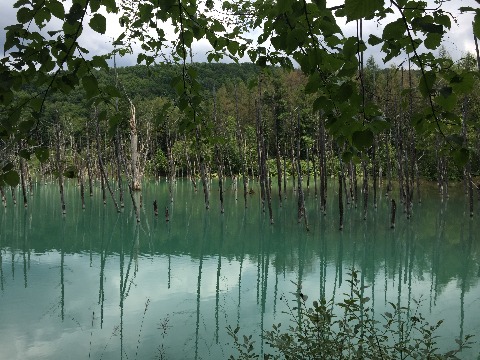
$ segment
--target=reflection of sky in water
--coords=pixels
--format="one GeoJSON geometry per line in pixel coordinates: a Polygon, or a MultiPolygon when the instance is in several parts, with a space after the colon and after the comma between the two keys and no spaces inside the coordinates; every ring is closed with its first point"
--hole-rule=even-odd
{"type": "MultiPolygon", "coordinates": [[[[336,229],[335,205],[326,220],[315,221],[316,204],[309,204],[311,231],[308,235],[295,222],[295,204],[279,211],[275,226],[258,223],[259,210],[253,202],[245,215],[242,204],[225,204],[233,209],[222,218],[212,210],[205,216],[201,195],[193,197],[180,186],[169,225],[144,211],[141,230],[136,234],[132,221],[109,212],[103,213],[103,207],[95,203],[85,212],[74,212],[62,222],[58,220],[58,204],[54,201],[30,204],[28,213],[18,209],[0,214],[0,234],[2,290],[0,294],[0,345],[2,358],[59,359],[70,358],[119,359],[121,346],[127,359],[154,358],[161,350],[167,359],[229,358],[231,340],[226,334],[225,327],[240,325],[242,333],[259,334],[276,322],[286,323],[286,303],[300,278],[309,303],[324,293],[329,297],[335,292],[335,300],[340,301],[348,290],[347,273],[352,266],[362,270],[366,296],[371,298],[377,316],[390,309],[388,302],[416,308],[413,299],[422,299],[419,310],[433,322],[444,318],[441,347],[450,348],[454,345],[453,339],[463,333],[480,334],[480,300],[478,224],[467,219],[451,220],[463,211],[463,201],[452,198],[441,214],[438,199],[422,204],[417,218],[409,225],[399,215],[395,232],[388,230],[388,213],[382,211],[389,201],[379,201],[379,211],[371,213],[366,224],[358,219],[353,211],[347,213],[345,230],[341,233],[336,229]],[[120,304],[123,282],[129,290],[124,302],[122,316],[120,304]],[[38,213],[49,215],[34,217],[35,206],[41,207],[38,213]],[[53,217],[56,222],[48,222],[44,217],[53,217]],[[148,309],[143,316],[148,299],[148,309]]],[[[146,205],[155,197],[154,188],[147,187],[144,192],[146,205]]],[[[476,357],[480,348],[478,344],[464,358],[476,357]]]]}
{"type": "MultiPolygon", "coordinates": [[[[100,329],[99,280],[99,257],[95,256],[90,267],[88,255],[65,255],[65,313],[63,323],[61,319],[59,273],[60,253],[52,253],[32,257],[27,289],[24,288],[21,261],[15,261],[15,280],[11,279],[10,263],[4,261],[5,289],[1,297],[3,305],[0,311],[2,322],[0,333],[2,355],[6,358],[39,359],[63,358],[66,353],[73,358],[85,358],[90,352],[93,358],[119,358],[120,336],[119,326],[120,316],[119,299],[120,289],[119,264],[118,257],[107,258],[104,275],[103,329],[100,329]]],[[[124,345],[129,358],[134,358],[145,304],[150,299],[140,338],[139,358],[149,358],[155,354],[155,349],[165,340],[165,352],[175,359],[190,359],[195,350],[198,261],[183,257],[172,257],[170,290],[168,286],[168,257],[138,258],[138,273],[133,280],[132,287],[124,305],[124,345]],[[167,320],[166,337],[162,339],[161,324],[167,320]]],[[[236,326],[239,313],[242,331],[258,333],[261,326],[261,303],[257,305],[257,265],[250,260],[243,262],[240,300],[242,305],[238,310],[238,285],[240,262],[222,259],[218,312],[219,343],[230,341],[224,330],[227,325],[236,326]]],[[[203,260],[200,304],[199,347],[200,358],[227,358],[230,353],[227,345],[216,344],[216,284],[218,258],[209,257],[203,260]]],[[[460,327],[460,300],[456,280],[451,280],[437,299],[430,314],[428,297],[429,277],[423,280],[413,279],[411,293],[425,295],[420,310],[434,320],[445,319],[445,324],[439,334],[450,340],[458,336],[460,327]]],[[[287,322],[281,312],[286,310],[285,301],[279,299],[283,293],[290,300],[289,293],[295,289],[289,280],[296,281],[297,272],[276,275],[272,267],[268,274],[264,321],[264,328],[268,329],[273,322],[287,322]],[[274,298],[276,280],[278,288],[277,299],[274,298]]],[[[467,315],[464,321],[465,333],[480,333],[480,319],[475,315],[479,304],[480,286],[478,282],[467,292],[464,301],[467,315]]],[[[378,275],[374,287],[368,287],[364,294],[374,300],[377,314],[391,309],[385,303],[384,278],[378,275]]],[[[303,281],[303,289],[312,301],[319,292],[319,267],[310,269],[303,281]]],[[[397,302],[397,280],[388,279],[387,301],[397,302]]],[[[335,282],[335,269],[329,265],[327,272],[333,276],[326,278],[327,293],[332,293],[335,282]]],[[[408,286],[402,283],[401,301],[405,306],[408,302],[408,286]]],[[[348,289],[345,280],[336,296],[337,302],[348,289]]]]}

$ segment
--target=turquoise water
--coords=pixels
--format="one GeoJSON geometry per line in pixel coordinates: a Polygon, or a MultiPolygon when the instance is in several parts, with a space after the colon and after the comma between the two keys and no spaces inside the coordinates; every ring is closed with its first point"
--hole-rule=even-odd
{"type": "MultiPolygon", "coordinates": [[[[378,316],[389,309],[388,301],[416,310],[415,300],[421,300],[420,311],[431,321],[446,320],[439,332],[439,346],[446,350],[454,347],[454,338],[468,334],[480,334],[480,210],[476,210],[473,220],[469,217],[462,188],[452,189],[450,198],[442,203],[434,187],[423,190],[423,202],[414,204],[414,217],[407,221],[398,204],[396,230],[390,230],[389,198],[380,195],[377,209],[369,208],[366,222],[360,209],[346,206],[344,231],[338,231],[338,199],[331,184],[326,217],[322,216],[312,188],[305,193],[310,232],[297,222],[297,197],[290,189],[281,208],[277,196],[273,196],[274,226],[260,209],[258,186],[251,184],[256,193],[248,197],[249,207],[245,209],[242,194],[238,193],[238,201],[233,187],[229,183],[225,196],[225,213],[221,215],[216,182],[212,183],[211,208],[205,211],[202,192],[193,193],[191,183],[179,181],[174,187],[174,202],[170,203],[166,182],[144,184],[141,223],[137,225],[128,200],[124,212],[117,214],[109,198],[105,207],[98,188],[86,202],[86,209],[82,211],[78,187],[73,183],[67,184],[67,215],[62,217],[58,189],[55,185],[36,184],[27,209],[13,204],[9,196],[6,210],[0,208],[0,359],[225,359],[232,353],[231,340],[226,333],[226,327],[239,325],[242,333],[254,333],[259,353],[265,347],[260,334],[274,323],[288,323],[287,309],[297,287],[292,283],[301,283],[310,301],[323,296],[340,301],[348,290],[348,272],[353,267],[361,272],[361,280],[378,316]],[[158,200],[160,215],[154,217],[152,201],[158,200]],[[169,221],[165,222],[164,207],[169,209],[169,221]]],[[[478,343],[461,356],[465,359],[476,359],[480,354],[478,343]]]]}

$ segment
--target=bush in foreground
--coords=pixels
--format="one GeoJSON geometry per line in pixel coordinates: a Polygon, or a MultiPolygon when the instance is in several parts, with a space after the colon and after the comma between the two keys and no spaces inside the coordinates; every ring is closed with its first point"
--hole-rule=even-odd
{"type": "MultiPolygon", "coordinates": [[[[457,348],[443,353],[438,350],[436,332],[443,322],[429,324],[418,311],[418,305],[412,316],[407,308],[390,303],[393,311],[382,314],[380,322],[373,318],[373,309],[368,306],[369,298],[361,296],[364,289],[360,285],[357,271],[351,270],[349,281],[351,291],[342,302],[336,303],[332,300],[313,301],[312,307],[307,306],[307,296],[301,293],[301,287],[297,292],[296,306],[289,308],[292,323],[285,332],[281,324],[273,325],[272,330],[263,333],[265,341],[272,350],[264,354],[264,359],[381,359],[385,360],[398,359],[457,359],[460,352],[472,344],[472,335],[468,335],[464,338],[455,340],[457,348]]],[[[234,341],[234,347],[238,353],[238,357],[230,356],[230,359],[257,359],[261,356],[256,352],[252,336],[239,336],[239,328],[228,327],[227,331],[234,341]]]]}

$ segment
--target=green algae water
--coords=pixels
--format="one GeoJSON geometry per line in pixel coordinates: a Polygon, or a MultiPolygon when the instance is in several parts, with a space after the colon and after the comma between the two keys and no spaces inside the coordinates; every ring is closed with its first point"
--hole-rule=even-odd
{"type": "Polygon", "coordinates": [[[201,186],[196,194],[188,181],[179,181],[173,186],[174,202],[170,204],[168,186],[164,183],[145,183],[142,194],[141,223],[137,224],[129,202],[121,213],[117,213],[108,198],[104,206],[98,188],[92,198],[86,198],[86,209],[82,211],[78,187],[71,183],[66,186],[67,215],[61,215],[58,188],[54,185],[36,185],[26,210],[21,204],[13,205],[9,196],[7,209],[0,210],[0,359],[225,359],[234,353],[226,328],[240,326],[241,333],[254,335],[259,353],[266,346],[261,337],[262,331],[271,329],[273,323],[288,323],[287,311],[299,283],[310,302],[323,296],[340,301],[349,290],[348,273],[352,267],[360,271],[361,282],[377,316],[389,310],[389,302],[407,307],[414,314],[417,309],[432,323],[444,319],[437,345],[445,351],[455,346],[454,339],[469,334],[477,335],[475,345],[460,354],[463,359],[477,359],[480,355],[480,214],[478,202],[474,218],[470,219],[462,189],[452,189],[450,198],[442,202],[435,188],[424,189],[422,204],[414,204],[413,219],[407,220],[398,204],[396,228],[390,230],[390,198],[379,195],[377,210],[370,206],[365,222],[362,210],[349,206],[345,208],[344,231],[338,231],[338,196],[330,189],[326,216],[322,216],[313,189],[306,190],[306,206],[310,231],[297,221],[297,197],[290,189],[281,207],[273,194],[274,224],[270,225],[268,214],[262,214],[258,189],[252,185],[256,193],[248,196],[248,209],[244,207],[243,195],[228,183],[225,195],[225,213],[221,215],[217,186],[212,182],[211,209],[205,210],[201,186]],[[152,204],[155,199],[159,205],[159,216],[154,216],[152,204]],[[164,218],[165,207],[169,213],[169,222],[164,218]]]}

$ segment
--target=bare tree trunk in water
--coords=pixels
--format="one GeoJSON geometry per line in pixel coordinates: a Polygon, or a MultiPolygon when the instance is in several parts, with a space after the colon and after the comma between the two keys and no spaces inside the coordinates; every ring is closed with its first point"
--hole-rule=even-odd
{"type": "Polygon", "coordinates": [[[80,164],[79,169],[79,174],[80,188],[80,192],[82,207],[83,211],[85,208],[85,192],[84,179],[83,168],[83,164],[80,164]]]}
{"type": "Polygon", "coordinates": [[[64,197],[64,189],[63,170],[63,166],[61,158],[61,137],[62,139],[60,128],[60,121],[59,116],[57,110],[56,115],[57,119],[56,124],[56,165],[58,173],[58,177],[60,192],[60,198],[61,202],[62,214],[66,214],[66,209],[64,197]]]}
{"type": "Polygon", "coordinates": [[[117,177],[119,193],[119,197],[120,207],[123,208],[124,206],[124,195],[122,183],[121,170],[120,148],[120,137],[119,132],[117,127],[116,133],[114,139],[116,161],[117,163],[116,169],[117,167],[117,177]]]}
{"type": "Polygon", "coordinates": [[[343,193],[342,189],[343,179],[343,172],[344,171],[340,170],[338,175],[339,193],[339,229],[340,231],[343,230],[344,207],[343,206],[343,193]]]}
{"type": "Polygon", "coordinates": [[[141,190],[141,185],[140,162],[138,148],[138,134],[136,118],[136,110],[134,105],[132,101],[128,98],[130,105],[130,118],[129,122],[130,130],[130,142],[131,158],[132,188],[135,192],[141,190]]]}
{"type": "Polygon", "coordinates": [[[377,142],[376,138],[375,138],[372,150],[372,162],[373,182],[373,201],[374,209],[377,209],[377,163],[376,154],[377,142]]]}
{"type": "Polygon", "coordinates": [[[11,189],[11,193],[13,204],[16,205],[17,203],[16,198],[15,189],[14,187],[10,187],[11,189]]]}
{"type": "Polygon", "coordinates": [[[352,162],[352,172],[353,180],[354,200],[355,208],[359,207],[358,206],[358,182],[356,165],[352,162]]]}
{"type": "Polygon", "coordinates": [[[313,167],[314,187],[314,194],[316,200],[318,196],[317,177],[317,162],[316,160],[318,156],[318,151],[317,140],[314,141],[314,146],[312,150],[312,163],[313,167]]]}
{"type": "Polygon", "coordinates": [[[201,178],[203,186],[204,196],[206,209],[209,209],[209,192],[206,175],[205,161],[201,145],[199,130],[197,126],[196,133],[197,150],[199,154],[200,170],[201,178]]]}
{"type": "Polygon", "coordinates": [[[387,172],[387,177],[388,179],[386,191],[386,197],[387,195],[388,197],[392,190],[392,167],[390,155],[390,145],[389,147],[390,141],[390,137],[387,133],[385,142],[386,152],[387,172]]]}
{"type": "Polygon", "coordinates": [[[90,158],[91,158],[90,149],[90,140],[88,128],[88,122],[85,127],[86,131],[86,142],[87,140],[86,149],[86,161],[87,173],[89,180],[89,194],[91,198],[93,195],[93,174],[92,174],[90,158]]]}
{"type": "Polygon", "coordinates": [[[307,171],[307,183],[306,181],[307,190],[309,190],[310,186],[310,169],[309,152],[309,148],[307,143],[306,149],[306,153],[307,171]]]}
{"type": "MultiPolygon", "coordinates": [[[[139,205],[140,201],[139,196],[140,198],[140,193],[132,188],[132,185],[133,181],[129,180],[131,181],[127,181],[127,183],[130,195],[132,202],[132,204],[136,219],[137,223],[141,222],[140,221],[140,212],[139,205]]],[[[125,157],[121,154],[120,158],[122,159],[125,174],[128,174],[127,163],[126,165],[125,157]]]]}
{"type": "Polygon", "coordinates": [[[247,208],[247,191],[248,193],[247,184],[247,177],[246,166],[245,162],[246,162],[245,150],[244,141],[244,137],[240,125],[239,113],[238,104],[238,98],[237,87],[235,83],[234,87],[235,97],[235,110],[236,130],[237,144],[241,159],[243,189],[244,203],[245,208],[247,208]]]}
{"type": "Polygon", "coordinates": [[[223,179],[223,170],[224,172],[223,166],[224,166],[222,157],[221,152],[218,146],[216,146],[216,148],[218,167],[219,195],[220,199],[221,211],[222,215],[224,212],[224,198],[223,179]]]}
{"type": "Polygon", "coordinates": [[[309,227],[307,213],[306,214],[304,195],[302,185],[302,171],[300,159],[301,140],[300,127],[300,113],[297,113],[297,132],[296,130],[297,140],[297,167],[298,189],[298,223],[301,219],[303,217],[305,225],[307,231],[309,231],[309,227]]]}
{"type": "MultiPolygon", "coordinates": [[[[21,155],[20,158],[20,174],[21,186],[23,198],[24,207],[27,208],[28,204],[26,192],[25,177],[25,163],[24,159],[21,155]]],[[[19,143],[19,152],[21,152],[23,148],[22,140],[20,140],[19,143]]]]}
{"type": "Polygon", "coordinates": [[[391,202],[391,226],[390,226],[393,230],[395,227],[395,223],[396,207],[396,203],[394,199],[392,199],[391,202]]]}
{"type": "Polygon", "coordinates": [[[321,117],[319,118],[320,122],[319,140],[320,160],[320,194],[321,210],[323,211],[323,215],[326,215],[326,188],[327,176],[326,171],[325,136],[325,128],[324,119],[321,117]]]}
{"type": "MultiPolygon", "coordinates": [[[[471,162],[469,158],[467,163],[464,167],[464,177],[466,182],[466,186],[468,191],[469,203],[469,207],[470,217],[473,217],[474,213],[473,204],[473,188],[471,170],[471,162]]],[[[467,123],[466,123],[468,115],[468,106],[469,98],[464,98],[462,106],[462,124],[463,146],[464,148],[468,148],[467,127],[467,123]]]]}
{"type": "Polygon", "coordinates": [[[0,193],[2,200],[2,202],[5,208],[6,208],[7,204],[6,199],[6,197],[3,186],[0,186],[0,193]]]}
{"type": "Polygon", "coordinates": [[[283,151],[282,155],[283,161],[283,185],[284,195],[284,199],[286,199],[287,193],[286,189],[287,185],[287,174],[286,155],[286,144],[284,141],[283,147],[283,151]]]}
{"type": "Polygon", "coordinates": [[[280,207],[282,207],[282,173],[280,155],[279,134],[280,126],[280,122],[278,118],[278,116],[275,120],[275,134],[276,156],[277,178],[278,188],[278,192],[280,207]]]}
{"type": "Polygon", "coordinates": [[[256,105],[256,133],[257,151],[258,173],[259,178],[261,193],[261,202],[262,212],[265,212],[266,188],[266,183],[263,171],[263,167],[262,154],[263,149],[261,135],[260,102],[258,101],[256,105]]]}
{"type": "MultiPolygon", "coordinates": [[[[215,155],[217,163],[218,175],[219,192],[220,208],[222,215],[224,212],[224,186],[223,182],[224,168],[224,160],[220,148],[217,143],[215,146],[215,155]]],[[[213,92],[213,121],[216,126],[215,130],[216,134],[219,138],[224,138],[223,130],[223,126],[222,119],[217,119],[217,101],[215,87],[214,85],[213,92]]]]}
{"type": "Polygon", "coordinates": [[[368,219],[367,218],[368,198],[368,173],[367,164],[365,160],[362,160],[363,174],[363,204],[364,220],[368,219]]]}
{"type": "Polygon", "coordinates": [[[97,109],[95,107],[95,113],[94,115],[96,123],[96,139],[97,145],[98,161],[99,167],[102,183],[102,189],[104,205],[106,203],[105,190],[104,186],[106,186],[110,194],[115,207],[118,213],[120,209],[115,198],[115,196],[110,186],[108,178],[104,168],[103,159],[102,161],[100,146],[100,140],[99,121],[97,113],[97,109]]]}

